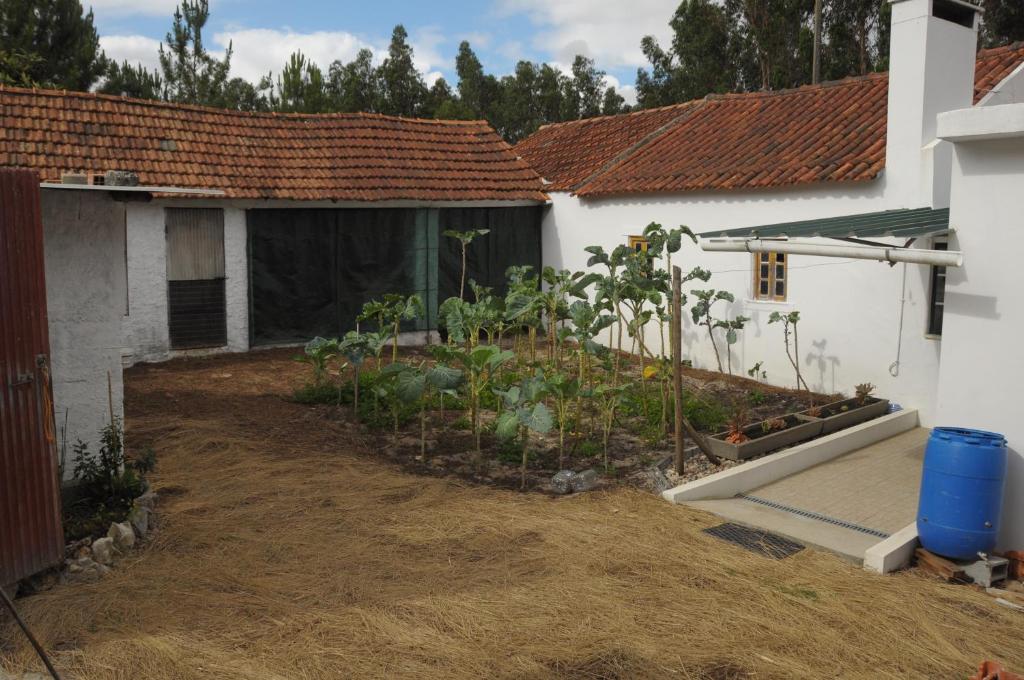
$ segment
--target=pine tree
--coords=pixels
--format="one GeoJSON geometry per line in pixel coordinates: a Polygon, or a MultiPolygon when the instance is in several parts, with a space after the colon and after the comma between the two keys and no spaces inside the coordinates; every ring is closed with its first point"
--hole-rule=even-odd
{"type": "Polygon", "coordinates": [[[145,99],[161,99],[163,95],[163,83],[159,74],[150,72],[141,63],[134,66],[126,61],[119,65],[115,62],[110,63],[103,83],[97,91],[103,93],[145,99]]]}
{"type": "Polygon", "coordinates": [[[285,112],[319,113],[331,110],[323,73],[317,65],[307,59],[300,51],[296,51],[290,57],[278,77],[275,91],[271,97],[271,105],[274,110],[285,112]]]}
{"type": "Polygon", "coordinates": [[[98,34],[94,26],[92,10],[84,14],[80,0],[4,0],[0,5],[0,81],[5,83],[84,91],[89,90],[107,70],[107,60],[100,47],[98,34]]]}
{"type": "Polygon", "coordinates": [[[382,88],[382,112],[392,115],[415,117],[420,113],[427,96],[427,88],[422,77],[415,67],[413,60],[413,48],[407,43],[408,35],[404,27],[400,24],[394,28],[388,54],[380,68],[380,73],[382,88]]]}
{"type": "Polygon", "coordinates": [[[166,46],[162,43],[159,49],[159,59],[165,86],[165,96],[169,101],[214,106],[226,106],[225,91],[229,76],[232,47],[230,43],[223,60],[219,60],[209,54],[203,44],[202,31],[209,17],[208,0],[183,0],[176,9],[172,29],[166,36],[166,46]]]}

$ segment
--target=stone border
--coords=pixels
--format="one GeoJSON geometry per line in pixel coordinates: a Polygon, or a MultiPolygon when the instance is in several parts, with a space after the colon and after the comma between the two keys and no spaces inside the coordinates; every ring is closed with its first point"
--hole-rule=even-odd
{"type": "Polygon", "coordinates": [[[892,413],[788,449],[779,453],[769,455],[676,487],[663,492],[662,497],[667,501],[677,504],[688,501],[731,498],[736,495],[791,475],[811,467],[917,427],[919,423],[918,414],[915,408],[892,413]]]}

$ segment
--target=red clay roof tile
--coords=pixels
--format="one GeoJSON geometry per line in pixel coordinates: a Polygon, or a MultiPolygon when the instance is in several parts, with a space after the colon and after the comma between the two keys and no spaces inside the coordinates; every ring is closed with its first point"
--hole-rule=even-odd
{"type": "Polygon", "coordinates": [[[63,171],[101,172],[111,169],[133,170],[144,185],[223,189],[227,197],[259,199],[383,201],[547,200],[540,178],[485,121],[441,121],[410,119],[371,114],[254,114],[93,94],[0,87],[0,165],[36,168],[45,179],[58,180],[63,171]]]}
{"type": "MultiPolygon", "coordinates": [[[[851,182],[875,179],[884,167],[888,76],[883,73],[782,91],[719,95],[671,107],[546,126],[514,148],[549,182],[550,191],[571,191],[586,196],[770,187],[822,182],[851,182]]],[[[974,100],[978,101],[1024,61],[1024,42],[978,52],[974,100]]]]}

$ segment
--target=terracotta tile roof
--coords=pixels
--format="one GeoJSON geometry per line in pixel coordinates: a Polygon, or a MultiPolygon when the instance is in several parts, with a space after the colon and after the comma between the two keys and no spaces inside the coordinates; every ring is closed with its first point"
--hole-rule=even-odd
{"type": "Polygon", "coordinates": [[[535,133],[517,145],[515,151],[534,166],[549,183],[547,189],[557,191],[569,191],[639,142],[659,130],[697,103],[688,102],[683,104],[643,110],[622,115],[597,117],[543,126],[535,133]]]}
{"type": "MultiPolygon", "coordinates": [[[[641,113],[595,119],[588,130],[587,121],[546,126],[515,148],[550,183],[549,190],[573,190],[580,196],[772,187],[820,182],[863,181],[877,177],[885,165],[886,119],[888,76],[882,73],[789,90],[714,96],[653,112],[663,112],[667,119],[639,134],[635,120],[641,113]]],[[[1024,61],[1024,42],[979,52],[976,66],[975,103],[1024,61]]]]}
{"type": "Polygon", "coordinates": [[[63,171],[123,169],[138,172],[141,184],[221,189],[231,198],[363,201],[404,200],[431,201],[547,200],[540,178],[485,121],[441,121],[409,119],[372,114],[254,114],[101,95],[0,87],[0,165],[36,168],[45,179],[58,179],[63,171]]]}
{"type": "Polygon", "coordinates": [[[976,62],[975,79],[975,104],[979,101],[1004,79],[1024,61],[1024,40],[1009,45],[980,51],[976,62]]]}

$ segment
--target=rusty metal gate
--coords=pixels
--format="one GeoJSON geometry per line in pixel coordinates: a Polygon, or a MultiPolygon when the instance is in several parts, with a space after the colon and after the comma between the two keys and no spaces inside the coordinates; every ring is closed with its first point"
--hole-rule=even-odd
{"type": "Polygon", "coordinates": [[[50,373],[39,178],[33,171],[0,168],[0,586],[8,585],[59,562],[63,556],[63,545],[50,373]]]}

